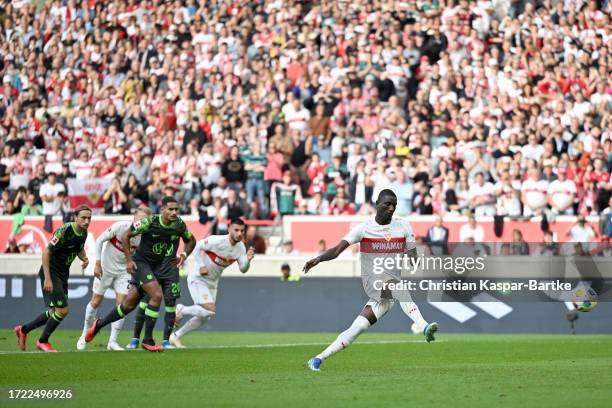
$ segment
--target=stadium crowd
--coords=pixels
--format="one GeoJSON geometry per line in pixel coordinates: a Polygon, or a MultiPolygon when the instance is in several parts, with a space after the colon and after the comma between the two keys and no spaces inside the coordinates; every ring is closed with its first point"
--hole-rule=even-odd
{"type": "Polygon", "coordinates": [[[0,206],[4,214],[55,214],[67,210],[66,178],[110,177],[113,181],[104,196],[106,214],[127,214],[143,203],[156,210],[163,195],[178,194],[185,214],[198,215],[201,222],[239,216],[271,220],[285,214],[369,214],[379,191],[391,187],[398,196],[397,214],[463,214],[527,217],[541,213],[590,215],[610,211],[612,182],[612,75],[610,3],[592,0],[397,1],[387,0],[317,1],[243,0],[107,1],[51,0],[38,9],[29,1],[0,1],[0,138],[0,206]]]}

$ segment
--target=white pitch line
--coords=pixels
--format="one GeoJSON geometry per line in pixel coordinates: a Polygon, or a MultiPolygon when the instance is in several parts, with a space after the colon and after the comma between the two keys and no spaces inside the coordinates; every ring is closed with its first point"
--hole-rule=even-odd
{"type": "MultiPolygon", "coordinates": [[[[326,346],[330,344],[329,342],[304,342],[302,343],[283,343],[261,344],[231,345],[219,345],[203,346],[187,347],[186,350],[213,349],[231,349],[254,348],[272,348],[291,347],[314,346],[326,346]]],[[[369,341],[359,341],[353,344],[353,345],[395,344],[425,343],[422,339],[415,340],[391,340],[369,341]]],[[[32,350],[28,351],[0,351],[0,355],[38,354],[47,354],[37,350],[32,350]]],[[[58,351],[62,353],[76,353],[99,352],[109,352],[105,349],[86,350],[81,351],[75,350],[58,351]]],[[[136,350],[126,350],[127,352],[134,351],[146,351],[142,349],[136,350]]],[[[167,352],[173,352],[177,350],[170,350],[167,352]]],[[[436,342],[440,342],[438,339],[436,342]]]]}

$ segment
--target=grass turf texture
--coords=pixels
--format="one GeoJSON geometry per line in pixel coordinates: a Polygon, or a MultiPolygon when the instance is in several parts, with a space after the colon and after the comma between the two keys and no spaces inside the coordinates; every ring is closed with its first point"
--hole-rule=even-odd
{"type": "MultiPolygon", "coordinates": [[[[612,336],[476,335],[439,334],[439,341],[428,345],[419,335],[365,333],[356,343],[323,364],[321,373],[306,370],[305,362],[335,338],[336,334],[300,333],[251,333],[195,332],[185,338],[186,345],[199,348],[152,353],[144,351],[107,352],[105,346],[109,331],[103,331],[87,349],[101,352],[74,352],[79,332],[58,330],[50,340],[57,349],[70,352],[51,354],[18,352],[15,335],[3,329],[0,334],[0,406],[17,406],[25,403],[9,402],[6,397],[8,388],[36,388],[73,389],[73,401],[45,401],[44,406],[85,406],[89,407],[138,406],[145,402],[147,408],[177,406],[327,406],[361,406],[512,407],[610,407],[612,400],[612,336]]],[[[33,351],[39,330],[29,335],[28,350],[33,351]]],[[[122,345],[130,339],[128,333],[121,333],[122,345]]]]}

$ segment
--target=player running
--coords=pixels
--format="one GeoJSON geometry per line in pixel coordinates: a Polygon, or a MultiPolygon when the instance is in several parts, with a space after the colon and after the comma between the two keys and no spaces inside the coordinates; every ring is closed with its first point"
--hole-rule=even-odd
{"type": "Polygon", "coordinates": [[[162,201],[161,214],[144,218],[132,225],[122,239],[122,244],[126,258],[127,270],[132,276],[130,289],[124,301],[103,318],[94,320],[85,337],[86,342],[91,342],[100,329],[111,323],[121,319],[135,308],[146,293],[149,299],[145,311],[145,331],[142,347],[153,352],[164,350],[164,346],[155,344],[153,337],[153,330],[158,317],[162,296],[165,298],[166,309],[164,329],[164,337],[166,341],[174,327],[175,319],[175,303],[180,294],[179,268],[193,250],[196,243],[192,233],[188,229],[186,225],[178,215],[179,204],[174,197],[164,197],[162,201]],[[130,251],[130,239],[141,234],[141,242],[133,257],[130,251]],[[176,259],[180,237],[185,244],[185,251],[176,259]]]}
{"type": "Polygon", "coordinates": [[[50,242],[44,251],[42,257],[42,265],[39,271],[39,276],[43,292],[43,297],[45,304],[49,309],[29,323],[15,327],[14,331],[18,339],[18,344],[21,351],[25,351],[26,347],[27,334],[35,328],[45,325],[43,332],[36,345],[39,350],[46,352],[57,352],[49,342],[49,338],[69,312],[68,303],[68,282],[70,265],[77,256],[82,262],[82,268],[85,269],[88,265],[88,260],[84,248],[87,236],[87,230],[91,221],[92,212],[90,208],[84,205],[78,205],[74,211],[74,222],[64,224],[56,230],[50,242]]]}
{"type": "Polygon", "coordinates": [[[247,251],[243,242],[245,224],[243,220],[237,218],[231,220],[227,235],[210,236],[198,242],[196,246],[194,266],[188,276],[188,286],[194,305],[188,307],[178,304],[177,309],[177,320],[181,319],[184,314],[194,316],[170,337],[171,344],[178,348],[185,348],[180,339],[186,334],[198,328],[204,324],[215,315],[216,309],[215,304],[219,280],[222,273],[228,266],[237,261],[241,272],[245,273],[249,270],[250,262],[253,258],[255,253],[252,247],[247,251]]]}
{"type": "MultiPolygon", "coordinates": [[[[369,220],[352,229],[337,245],[306,263],[303,269],[305,274],[320,262],[327,261],[337,258],[348,246],[356,243],[360,243],[361,261],[362,267],[368,264],[369,257],[373,255],[384,257],[395,257],[399,251],[411,257],[417,257],[416,245],[412,228],[407,221],[392,217],[398,201],[394,192],[389,189],[383,189],[380,193],[376,203],[376,215],[374,220],[369,220]],[[385,242],[393,245],[384,246],[385,242]]],[[[320,371],[320,366],[323,361],[347,347],[354,342],[357,337],[380,319],[392,308],[396,301],[390,296],[381,293],[381,300],[371,299],[367,302],[362,311],[349,328],[343,332],[322,352],[308,361],[308,367],[314,371],[320,371]]],[[[438,328],[438,324],[434,322],[429,324],[424,320],[417,305],[411,301],[399,301],[401,308],[414,322],[424,334],[427,342],[435,340],[434,335],[438,328]]],[[[399,271],[393,271],[392,280],[400,280],[399,271]]]]}
{"type": "MultiPolygon", "coordinates": [[[[96,263],[94,271],[93,293],[91,299],[86,308],[83,331],[77,343],[77,350],[84,350],[86,346],[85,336],[88,329],[96,317],[97,310],[103,299],[105,292],[111,287],[115,293],[117,305],[121,304],[128,292],[130,276],[126,269],[126,257],[123,251],[121,240],[123,236],[129,229],[131,225],[152,214],[150,208],[137,208],[132,221],[119,221],[110,226],[96,241],[96,263]],[[108,242],[105,247],[104,242],[108,242]]],[[[116,341],[125,319],[121,319],[111,324],[112,328],[107,347],[108,350],[117,351],[125,350],[116,341]]],[[[140,236],[132,237],[130,243],[132,252],[136,250],[140,242],[140,236]]]]}

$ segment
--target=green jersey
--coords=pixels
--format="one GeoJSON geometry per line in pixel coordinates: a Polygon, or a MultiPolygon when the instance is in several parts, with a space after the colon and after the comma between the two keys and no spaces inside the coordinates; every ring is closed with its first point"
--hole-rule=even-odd
{"type": "MultiPolygon", "coordinates": [[[[244,159],[245,164],[257,165],[261,165],[265,167],[267,164],[267,160],[265,156],[260,154],[258,155],[252,154],[248,154],[243,156],[243,161],[244,159]]],[[[263,179],[263,171],[247,170],[247,178],[252,179],[263,179]]]]}
{"type": "Polygon", "coordinates": [[[171,258],[176,257],[180,237],[185,241],[192,239],[192,234],[188,229],[184,221],[180,218],[167,225],[163,224],[162,215],[155,215],[150,217],[144,218],[132,225],[129,229],[137,235],[141,235],[141,240],[134,256],[134,260],[148,263],[151,265],[158,265],[166,258],[171,258]]]}
{"type": "Polygon", "coordinates": [[[66,223],[55,231],[52,238],[47,247],[51,253],[50,260],[50,269],[51,275],[57,275],[62,279],[67,280],[69,275],[69,269],[72,262],[84,248],[87,235],[87,231],[78,232],[75,223],[66,223]]]}

